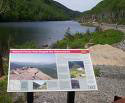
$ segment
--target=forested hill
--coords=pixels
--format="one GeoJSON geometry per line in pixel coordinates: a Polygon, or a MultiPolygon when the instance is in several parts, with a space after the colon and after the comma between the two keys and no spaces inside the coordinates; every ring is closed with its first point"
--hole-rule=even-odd
{"type": "Polygon", "coordinates": [[[6,7],[4,11],[5,12],[0,13],[0,20],[2,21],[6,20],[4,21],[15,21],[32,20],[65,20],[74,18],[74,17],[79,15],[80,13],[76,11],[73,11],[69,9],[61,4],[53,0],[0,0],[4,2],[4,1],[7,3],[3,3],[3,7],[6,7]]]}
{"type": "Polygon", "coordinates": [[[71,18],[75,18],[79,16],[81,13],[82,12],[74,11],[72,10],[59,3],[55,1],[54,2],[57,8],[59,8],[63,10],[65,14],[68,14],[71,18]]]}
{"type": "Polygon", "coordinates": [[[98,4],[91,10],[85,12],[81,15],[84,16],[86,18],[87,18],[91,19],[89,18],[95,19],[99,21],[107,22],[112,23],[114,23],[125,24],[125,0],[104,0],[102,1],[98,4]]]}

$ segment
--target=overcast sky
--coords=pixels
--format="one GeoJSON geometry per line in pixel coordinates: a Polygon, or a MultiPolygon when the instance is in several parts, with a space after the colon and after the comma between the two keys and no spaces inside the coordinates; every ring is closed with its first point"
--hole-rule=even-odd
{"type": "Polygon", "coordinates": [[[54,54],[11,54],[11,60],[10,58],[11,62],[21,62],[32,63],[36,63],[47,64],[51,64],[56,62],[56,58],[54,54]]]}
{"type": "Polygon", "coordinates": [[[84,12],[83,11],[89,10],[95,6],[101,1],[103,0],[54,0],[57,1],[69,8],[73,10],[84,12]]]}

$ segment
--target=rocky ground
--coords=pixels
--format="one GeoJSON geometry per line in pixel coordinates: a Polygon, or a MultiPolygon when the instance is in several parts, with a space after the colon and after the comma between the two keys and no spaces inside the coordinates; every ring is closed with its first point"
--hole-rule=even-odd
{"type": "Polygon", "coordinates": [[[125,51],[125,40],[124,40],[120,42],[112,45],[112,46],[120,49],[124,51],[125,51]]]}

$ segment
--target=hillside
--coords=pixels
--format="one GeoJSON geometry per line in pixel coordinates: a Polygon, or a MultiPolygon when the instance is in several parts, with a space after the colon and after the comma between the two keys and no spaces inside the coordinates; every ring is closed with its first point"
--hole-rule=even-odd
{"type": "Polygon", "coordinates": [[[6,10],[6,11],[0,14],[0,20],[2,21],[6,20],[4,21],[13,21],[30,20],[38,20],[36,21],[41,20],[63,20],[72,19],[74,17],[79,15],[80,13],[76,11],[73,11],[69,9],[61,4],[55,1],[51,0],[8,0],[8,4],[4,3],[6,4],[3,3],[3,5],[7,5],[6,10]]]}
{"type": "Polygon", "coordinates": [[[114,23],[125,24],[125,0],[104,0],[102,1],[93,8],[90,10],[83,13],[82,16],[84,16],[86,18],[99,21],[103,22],[114,23]]]}

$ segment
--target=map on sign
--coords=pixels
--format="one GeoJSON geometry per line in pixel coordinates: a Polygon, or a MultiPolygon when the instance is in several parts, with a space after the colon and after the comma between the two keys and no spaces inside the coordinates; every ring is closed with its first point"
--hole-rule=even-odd
{"type": "Polygon", "coordinates": [[[77,49],[31,49],[12,49],[10,50],[9,67],[8,86],[8,92],[32,92],[51,91],[82,91],[97,90],[97,86],[94,73],[92,64],[90,56],[89,50],[77,49]]]}

